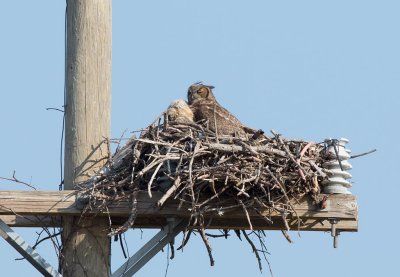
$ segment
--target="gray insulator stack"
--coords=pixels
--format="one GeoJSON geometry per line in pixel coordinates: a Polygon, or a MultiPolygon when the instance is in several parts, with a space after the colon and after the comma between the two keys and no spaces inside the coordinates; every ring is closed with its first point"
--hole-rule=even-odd
{"type": "Polygon", "coordinates": [[[349,190],[353,185],[348,181],[353,177],[348,171],[352,169],[352,167],[348,160],[350,159],[350,155],[351,151],[346,148],[346,144],[350,141],[346,138],[342,138],[338,140],[330,139],[326,140],[327,146],[325,155],[326,154],[330,160],[322,165],[328,175],[328,179],[322,183],[323,187],[323,192],[330,194],[352,194],[349,190]]]}

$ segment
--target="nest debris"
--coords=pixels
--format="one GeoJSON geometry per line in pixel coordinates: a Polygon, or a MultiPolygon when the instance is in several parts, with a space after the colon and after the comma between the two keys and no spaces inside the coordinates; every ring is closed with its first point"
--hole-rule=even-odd
{"type": "MultiPolygon", "coordinates": [[[[250,213],[260,215],[267,223],[272,224],[272,219],[260,211],[269,210],[281,214],[285,224],[284,235],[290,241],[286,231],[290,230],[286,218],[290,216],[296,216],[300,225],[301,221],[290,201],[308,195],[317,203],[320,190],[320,184],[326,177],[321,165],[328,159],[324,154],[324,145],[300,140],[289,140],[272,131],[271,137],[261,134],[247,138],[240,138],[232,136],[219,136],[207,128],[206,124],[169,122],[160,118],[143,130],[139,138],[132,137],[122,148],[118,149],[99,174],[80,185],[82,192],[89,195],[89,201],[86,209],[106,210],[108,205],[120,201],[132,201],[132,214],[123,226],[113,230],[110,235],[121,234],[133,226],[136,217],[134,192],[145,191],[151,196],[154,191],[159,191],[165,194],[158,202],[160,209],[169,198],[177,199],[190,206],[191,216],[184,237],[181,248],[187,243],[193,230],[198,231],[207,248],[212,266],[214,261],[205,229],[204,215],[212,213],[223,216],[224,212],[234,209],[242,209],[247,218],[250,230],[253,230],[250,213]],[[236,204],[232,206],[232,199],[236,204]]],[[[259,251],[244,230],[235,232],[240,237],[242,233],[255,252],[261,270],[259,251]]],[[[261,253],[266,253],[262,232],[250,232],[258,237],[262,246],[261,253]]]]}

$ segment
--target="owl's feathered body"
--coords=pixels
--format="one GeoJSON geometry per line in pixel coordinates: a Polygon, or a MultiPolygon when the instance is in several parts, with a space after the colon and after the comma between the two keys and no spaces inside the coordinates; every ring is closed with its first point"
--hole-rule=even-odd
{"type": "Polygon", "coordinates": [[[168,108],[167,111],[168,120],[180,123],[190,123],[194,122],[194,116],[193,112],[189,106],[186,102],[186,101],[179,99],[181,100],[176,100],[171,103],[168,108]]]}
{"type": "Polygon", "coordinates": [[[231,113],[221,106],[215,101],[206,100],[202,101],[197,101],[191,105],[192,110],[194,114],[195,121],[206,121],[207,125],[209,129],[215,132],[219,135],[233,135],[243,137],[246,135],[243,128],[243,124],[234,116],[231,113]]]}
{"type": "Polygon", "coordinates": [[[212,90],[214,87],[201,84],[194,84],[188,88],[188,102],[193,112],[195,121],[206,121],[210,130],[214,131],[219,135],[233,135],[241,137],[246,137],[246,127],[233,115],[219,104],[213,94],[212,90]]]}

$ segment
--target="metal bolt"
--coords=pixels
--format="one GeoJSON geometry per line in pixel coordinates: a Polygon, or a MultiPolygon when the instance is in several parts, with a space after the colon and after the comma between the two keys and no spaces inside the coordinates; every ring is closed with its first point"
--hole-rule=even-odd
{"type": "Polygon", "coordinates": [[[338,226],[336,226],[339,221],[336,219],[329,219],[329,221],[331,224],[331,235],[333,238],[333,246],[335,249],[338,248],[338,244],[339,234],[340,234],[336,227],[338,226]]]}

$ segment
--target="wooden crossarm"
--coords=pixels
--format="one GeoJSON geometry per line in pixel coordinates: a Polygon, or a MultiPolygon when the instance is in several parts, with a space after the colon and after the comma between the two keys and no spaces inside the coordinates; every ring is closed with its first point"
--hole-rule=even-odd
{"type": "MultiPolygon", "coordinates": [[[[77,193],[69,191],[0,191],[0,217],[11,226],[58,226],[60,216],[72,215],[79,216],[82,212],[82,206],[77,199],[77,193]]],[[[331,227],[329,220],[335,217],[339,222],[336,229],[343,231],[358,231],[358,211],[356,197],[352,195],[328,195],[327,204],[325,210],[319,210],[315,207],[305,198],[293,202],[293,205],[304,224],[299,226],[296,218],[287,218],[291,229],[309,231],[329,231],[331,227]]],[[[151,199],[146,192],[140,192],[137,196],[137,217],[134,228],[158,228],[164,226],[168,217],[188,218],[190,214],[189,208],[184,206],[178,211],[178,201],[174,200],[166,202],[161,210],[155,205],[162,196],[160,193],[154,193],[151,199]]],[[[237,208],[222,215],[210,214],[206,215],[207,229],[248,229],[249,225],[246,216],[241,208],[237,208]]],[[[109,206],[109,211],[113,224],[118,225],[123,223],[131,212],[131,205],[127,201],[109,206]]],[[[254,229],[271,230],[279,230],[284,227],[281,215],[272,213],[273,224],[269,225],[261,218],[250,212],[251,221],[254,229]]],[[[99,216],[108,216],[108,213],[92,211],[99,216]]],[[[266,210],[262,212],[268,215],[269,211],[266,210]]]]}

